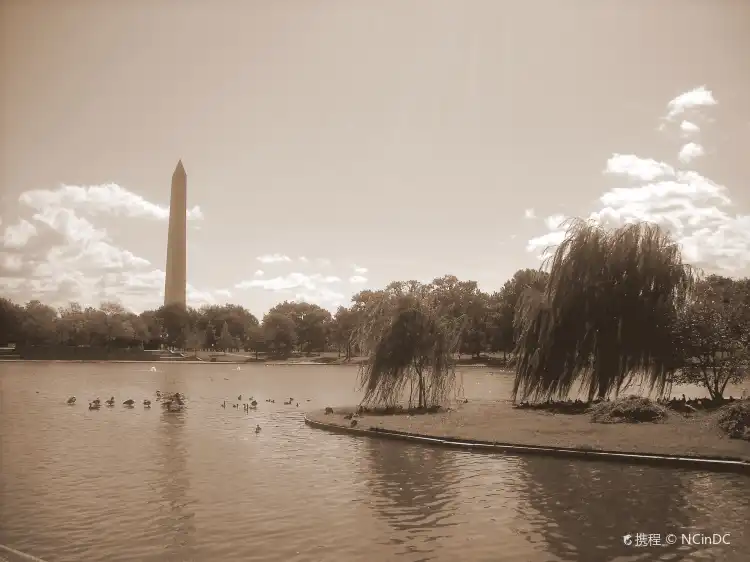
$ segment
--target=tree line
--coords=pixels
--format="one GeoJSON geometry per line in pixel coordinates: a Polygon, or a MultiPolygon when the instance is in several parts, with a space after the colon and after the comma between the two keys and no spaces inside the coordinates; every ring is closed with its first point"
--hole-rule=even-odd
{"type": "Polygon", "coordinates": [[[578,383],[591,400],[619,392],[637,380],[660,392],[674,383],[694,383],[705,387],[712,398],[720,398],[729,384],[742,381],[750,365],[750,280],[703,274],[683,263],[678,245],[656,225],[641,224],[610,231],[580,220],[570,225],[565,239],[542,269],[519,269],[496,293],[481,292],[477,283],[446,275],[426,284],[415,281],[392,282],[382,290],[364,290],[353,296],[349,307],[339,307],[335,314],[311,303],[285,301],[273,307],[260,320],[240,305],[207,306],[199,309],[168,306],[135,314],[112,302],[85,308],[76,303],[57,310],[36,300],[22,306],[0,298],[0,344],[128,347],[227,351],[242,350],[284,359],[295,352],[312,353],[334,350],[347,359],[360,355],[369,358],[361,370],[365,401],[394,404],[408,388],[421,406],[444,397],[454,383],[452,376],[456,353],[478,357],[487,352],[510,357],[516,372],[513,399],[547,400],[565,396],[578,383]]]}
{"type": "Polygon", "coordinates": [[[458,351],[476,357],[485,352],[511,354],[514,344],[513,318],[517,301],[527,285],[543,287],[547,274],[531,269],[521,269],[499,291],[491,293],[480,291],[476,281],[462,281],[449,274],[424,285],[414,281],[392,283],[382,290],[365,290],[354,295],[348,307],[340,306],[334,315],[316,304],[285,301],[274,306],[260,320],[242,306],[230,304],[183,308],[177,305],[166,306],[136,314],[113,302],[104,302],[98,307],[84,307],[74,302],[58,310],[35,299],[22,306],[0,297],[0,346],[13,342],[18,346],[37,345],[94,346],[155,349],[163,347],[186,350],[242,351],[267,354],[284,359],[295,352],[308,353],[335,351],[348,358],[363,352],[355,337],[358,329],[371,310],[387,296],[404,292],[419,286],[434,294],[441,303],[445,314],[463,320],[458,351]]]}

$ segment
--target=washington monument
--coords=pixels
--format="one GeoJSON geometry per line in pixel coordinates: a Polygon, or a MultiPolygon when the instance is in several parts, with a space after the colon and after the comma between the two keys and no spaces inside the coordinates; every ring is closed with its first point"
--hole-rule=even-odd
{"type": "Polygon", "coordinates": [[[186,172],[180,159],[172,176],[168,233],[164,306],[177,304],[186,307],[186,248],[187,238],[186,219],[187,211],[186,172]]]}

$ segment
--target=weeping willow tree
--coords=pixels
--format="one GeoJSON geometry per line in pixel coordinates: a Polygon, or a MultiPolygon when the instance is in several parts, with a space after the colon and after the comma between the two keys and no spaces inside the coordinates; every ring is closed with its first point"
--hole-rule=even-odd
{"type": "Polygon", "coordinates": [[[569,222],[565,238],[551,259],[548,283],[544,291],[526,289],[516,310],[517,360],[513,399],[538,400],[567,397],[575,383],[579,383],[589,400],[616,394],[636,377],[647,383],[650,391],[662,394],[677,365],[677,353],[673,344],[675,317],[684,307],[693,289],[695,281],[693,270],[682,262],[680,249],[670,236],[656,225],[642,224],[629,225],[616,230],[606,230],[588,222],[577,220],[569,222]]]}
{"type": "Polygon", "coordinates": [[[407,398],[409,408],[416,404],[419,409],[441,404],[449,400],[451,392],[458,389],[453,356],[458,346],[460,334],[465,318],[456,319],[442,313],[440,303],[429,287],[413,282],[392,284],[368,310],[363,311],[356,337],[357,343],[368,356],[368,360],[360,366],[360,385],[364,392],[363,405],[393,407],[407,398]]]}

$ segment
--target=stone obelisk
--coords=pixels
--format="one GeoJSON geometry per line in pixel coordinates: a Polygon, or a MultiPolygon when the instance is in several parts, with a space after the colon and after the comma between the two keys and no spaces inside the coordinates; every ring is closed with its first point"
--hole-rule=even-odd
{"type": "Polygon", "coordinates": [[[187,179],[185,170],[180,159],[172,176],[167,251],[164,306],[177,304],[186,307],[186,281],[187,195],[186,187],[187,179]]]}

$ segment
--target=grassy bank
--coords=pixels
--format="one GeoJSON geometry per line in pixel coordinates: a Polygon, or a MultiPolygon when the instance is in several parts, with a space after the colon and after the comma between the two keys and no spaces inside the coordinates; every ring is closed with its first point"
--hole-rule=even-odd
{"type": "MultiPolygon", "coordinates": [[[[647,454],[694,456],[750,461],[750,442],[726,437],[717,424],[717,412],[700,412],[687,416],[674,412],[658,423],[619,423],[613,424],[593,423],[588,414],[564,414],[514,408],[508,401],[482,401],[456,405],[449,410],[436,413],[383,415],[366,413],[359,417],[357,427],[364,429],[374,427],[389,431],[407,432],[441,438],[460,439],[508,444],[647,454]]],[[[333,415],[318,410],[307,415],[313,421],[347,427],[351,425],[350,415],[356,408],[334,408],[333,415]]]]}

